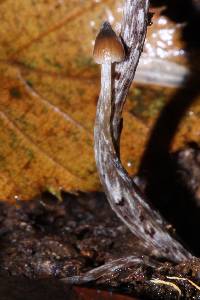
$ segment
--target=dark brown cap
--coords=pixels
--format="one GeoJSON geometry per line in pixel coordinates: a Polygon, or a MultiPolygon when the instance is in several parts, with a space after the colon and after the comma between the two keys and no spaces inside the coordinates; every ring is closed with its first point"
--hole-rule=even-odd
{"type": "Polygon", "coordinates": [[[123,45],[120,39],[113,30],[109,22],[104,22],[101,28],[99,33],[96,38],[93,52],[93,56],[96,63],[101,64],[108,62],[109,63],[118,62],[122,61],[125,57],[125,53],[123,45]]]}

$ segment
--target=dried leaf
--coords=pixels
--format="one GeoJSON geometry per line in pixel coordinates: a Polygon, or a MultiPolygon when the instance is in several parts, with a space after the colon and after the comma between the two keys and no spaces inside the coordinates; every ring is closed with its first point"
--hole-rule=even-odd
{"type": "MultiPolygon", "coordinates": [[[[0,39],[0,53],[1,57],[0,66],[0,128],[0,198],[12,200],[15,196],[21,199],[28,199],[43,190],[95,190],[100,188],[93,153],[93,126],[99,89],[98,84],[99,68],[93,63],[91,55],[93,46],[91,42],[94,38],[98,27],[100,23],[115,5],[114,1],[88,1],[84,2],[76,1],[16,1],[2,1],[0,13],[1,20],[0,39]]],[[[141,148],[141,142],[136,136],[147,129],[132,116],[128,113],[125,134],[129,139],[129,148],[124,142],[124,159],[128,161],[131,156],[138,158],[137,139],[139,148],[141,148]]]]}
{"type": "MultiPolygon", "coordinates": [[[[123,1],[106,0],[100,1],[55,0],[39,1],[32,0],[22,1],[6,0],[0,2],[0,16],[1,20],[0,37],[0,163],[0,199],[28,199],[44,190],[58,191],[62,189],[69,191],[79,190],[88,191],[100,189],[100,185],[95,166],[93,151],[93,128],[99,89],[99,68],[92,60],[93,41],[101,23],[104,19],[114,20],[117,29],[120,21],[123,1]]],[[[141,95],[136,95],[133,88],[125,108],[121,150],[122,160],[125,166],[132,174],[136,172],[153,124],[173,91],[160,91],[159,99],[155,99],[154,88],[138,86],[141,95]]],[[[189,115],[181,128],[179,137],[174,142],[173,149],[180,147],[192,137],[198,138],[199,126],[197,120],[199,105],[193,114],[189,115]],[[190,132],[188,127],[196,129],[190,132]]]]}

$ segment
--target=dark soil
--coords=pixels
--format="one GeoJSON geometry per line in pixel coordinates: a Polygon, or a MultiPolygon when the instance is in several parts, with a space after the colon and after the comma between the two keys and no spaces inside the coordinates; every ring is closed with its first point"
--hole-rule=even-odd
{"type": "Polygon", "coordinates": [[[139,246],[127,228],[117,219],[104,198],[103,194],[80,194],[77,197],[72,195],[66,194],[62,203],[60,203],[54,198],[43,195],[43,199],[36,199],[32,201],[21,203],[16,207],[4,203],[0,203],[0,232],[1,236],[0,269],[12,275],[23,275],[29,278],[41,278],[54,277],[59,278],[71,276],[79,274],[101,265],[110,260],[123,256],[129,255],[137,250],[139,246]]]}
{"type": "Polygon", "coordinates": [[[59,280],[49,279],[32,280],[22,277],[7,277],[3,276],[5,277],[0,277],[0,299],[3,300],[51,300],[139,300],[126,295],[118,294],[108,291],[83,287],[75,287],[69,286],[58,281],[59,280]]]}
{"type": "MultiPolygon", "coordinates": [[[[99,193],[81,194],[77,195],[65,194],[62,204],[53,197],[46,195],[32,201],[19,203],[15,206],[1,202],[0,207],[0,241],[1,245],[0,256],[0,300],[19,300],[27,299],[27,292],[39,299],[75,299],[98,299],[94,295],[90,298],[76,298],[74,291],[60,279],[82,274],[115,259],[132,255],[140,256],[145,253],[142,245],[117,218],[109,207],[103,194],[99,193]]],[[[166,276],[180,276],[191,279],[197,284],[200,279],[200,264],[198,260],[194,260],[177,265],[165,262],[148,263],[153,259],[145,256],[142,262],[119,268],[105,274],[95,282],[91,282],[90,286],[106,289],[114,288],[122,293],[145,296],[151,299],[178,299],[179,294],[176,289],[171,285],[153,283],[151,280],[158,279],[176,284],[181,290],[182,299],[200,299],[200,291],[187,281],[181,281],[166,279],[166,276]]],[[[101,299],[111,299],[104,294],[101,299]]]]}

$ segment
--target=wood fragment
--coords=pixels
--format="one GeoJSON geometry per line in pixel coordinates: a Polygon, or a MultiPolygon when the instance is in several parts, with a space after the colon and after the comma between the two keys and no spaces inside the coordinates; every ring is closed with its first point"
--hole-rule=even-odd
{"type": "Polygon", "coordinates": [[[138,1],[125,0],[124,17],[122,23],[122,30],[121,37],[127,49],[127,60],[115,66],[115,72],[120,76],[112,82],[112,97],[105,97],[105,94],[101,91],[98,103],[95,127],[95,154],[98,171],[101,181],[109,202],[116,214],[143,243],[145,249],[148,249],[149,254],[160,258],[164,258],[175,262],[179,262],[193,257],[178,241],[169,234],[166,228],[167,224],[160,215],[151,207],[138,187],[134,182],[122,165],[119,154],[122,117],[122,112],[128,90],[132,82],[137,65],[142,51],[147,29],[149,1],[145,0],[138,1]]]}

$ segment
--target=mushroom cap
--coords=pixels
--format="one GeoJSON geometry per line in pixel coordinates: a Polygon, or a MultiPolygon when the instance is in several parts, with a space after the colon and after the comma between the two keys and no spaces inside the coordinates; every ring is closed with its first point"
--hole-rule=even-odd
{"type": "Polygon", "coordinates": [[[93,56],[96,63],[100,64],[109,63],[119,62],[123,60],[125,57],[125,52],[124,47],[120,39],[113,30],[109,22],[104,22],[96,38],[93,52],[93,56]]]}

